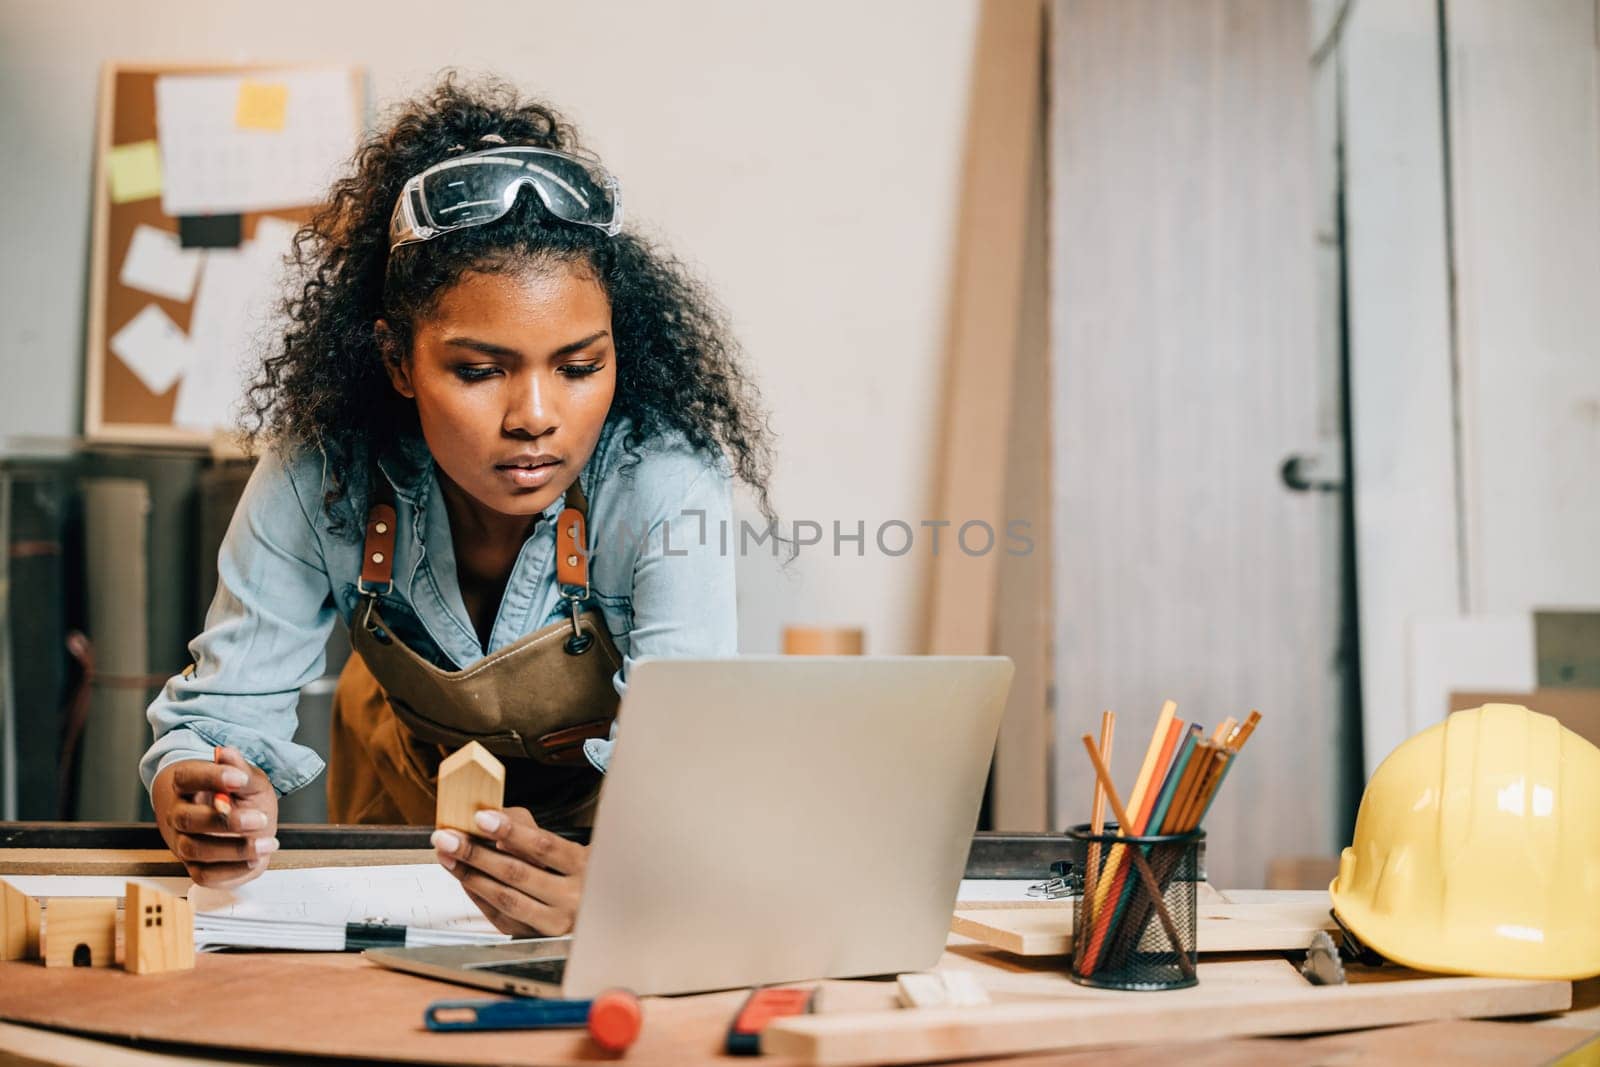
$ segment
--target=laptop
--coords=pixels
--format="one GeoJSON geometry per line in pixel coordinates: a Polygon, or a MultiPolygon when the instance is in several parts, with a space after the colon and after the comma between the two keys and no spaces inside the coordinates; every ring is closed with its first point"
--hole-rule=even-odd
{"type": "Polygon", "coordinates": [[[800,981],[929,970],[942,955],[1014,669],[1006,657],[747,656],[715,659],[644,659],[633,665],[620,712],[618,739],[593,826],[584,893],[571,937],[521,940],[487,946],[368,950],[365,956],[386,967],[526,996],[584,998],[618,986],[642,995],[687,993],[800,981]]]}

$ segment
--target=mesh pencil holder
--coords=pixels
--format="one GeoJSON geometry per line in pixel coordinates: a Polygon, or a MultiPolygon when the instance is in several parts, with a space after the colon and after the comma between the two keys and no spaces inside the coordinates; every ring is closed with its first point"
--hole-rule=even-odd
{"type": "Polygon", "coordinates": [[[1075,904],[1071,979],[1084,985],[1125,990],[1165,990],[1196,985],[1197,889],[1204,830],[1169,835],[1117,837],[1114,825],[1097,835],[1085,824],[1067,830],[1073,869],[1082,873],[1082,895],[1075,904]],[[1152,905],[1151,880],[1156,884],[1166,912],[1152,905]]]}

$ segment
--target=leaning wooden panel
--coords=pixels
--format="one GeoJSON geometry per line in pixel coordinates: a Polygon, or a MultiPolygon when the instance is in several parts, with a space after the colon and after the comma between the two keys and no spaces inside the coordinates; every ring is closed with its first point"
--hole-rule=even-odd
{"type": "Polygon", "coordinates": [[[1571,1003],[1571,983],[1446,977],[1321,987],[1207,992],[1202,984],[1193,996],[1178,1000],[1166,994],[1131,993],[1080,1002],[1002,1004],[989,1007],[790,1017],[774,1021],[762,1035],[762,1053],[788,1056],[815,1065],[891,1064],[1110,1045],[1136,1045],[1242,1036],[1322,1032],[1455,1018],[1507,1017],[1565,1010],[1571,1003]]]}
{"type": "MultiPolygon", "coordinates": [[[[984,0],[979,13],[957,239],[950,350],[941,433],[939,514],[953,523],[944,540],[960,536],[961,523],[983,520],[995,527],[995,543],[986,553],[970,555],[950,543],[934,558],[928,651],[938,654],[978,654],[991,652],[1000,554],[1005,548],[1003,505],[1011,395],[1022,308],[1029,179],[1037,146],[1041,96],[1043,9],[1038,0],[984,0]]],[[[984,544],[977,532],[968,532],[972,549],[984,544]]]]}

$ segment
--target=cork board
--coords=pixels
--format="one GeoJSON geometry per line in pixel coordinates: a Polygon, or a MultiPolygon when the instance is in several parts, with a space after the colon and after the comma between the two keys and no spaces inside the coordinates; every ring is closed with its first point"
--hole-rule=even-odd
{"type": "MultiPolygon", "coordinates": [[[[138,64],[110,62],[102,70],[96,150],[93,239],[85,373],[84,434],[98,442],[206,446],[231,424],[231,411],[219,412],[216,427],[203,429],[174,425],[180,385],[176,382],[158,394],[113,351],[113,339],[152,304],[187,336],[191,326],[197,289],[183,300],[123,284],[121,276],[137,231],[142,225],[176,236],[180,220],[165,213],[161,194],[115,202],[112,192],[112,150],[158,140],[156,86],[161,75],[242,75],[315,69],[288,64],[138,64]]],[[[253,241],[264,219],[273,218],[295,226],[309,219],[314,204],[309,203],[241,213],[240,241],[253,241]]],[[[350,131],[349,151],[358,145],[365,98],[363,70],[354,67],[338,69],[348,84],[354,121],[350,131]]]]}

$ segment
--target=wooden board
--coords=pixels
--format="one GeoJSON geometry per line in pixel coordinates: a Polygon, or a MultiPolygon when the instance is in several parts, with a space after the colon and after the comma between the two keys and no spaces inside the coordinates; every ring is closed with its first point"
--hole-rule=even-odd
{"type": "MultiPolygon", "coordinates": [[[[1259,899],[1197,904],[1198,950],[1203,953],[1282,951],[1304,950],[1317,930],[1335,928],[1330,916],[1327,892],[1320,891],[1253,893],[1259,899]]],[[[1065,955],[1071,951],[1074,907],[1068,902],[1048,907],[1029,906],[1006,909],[994,908],[957,911],[952,920],[951,931],[1021,956],[1065,955]]],[[[1236,891],[1230,898],[1247,896],[1236,891]]]]}
{"type": "MultiPolygon", "coordinates": [[[[927,649],[934,654],[980,654],[992,651],[999,558],[1005,546],[1004,496],[1009,413],[1021,318],[1029,184],[1037,150],[1042,97],[1040,71],[1044,14],[1040,0],[987,0],[980,5],[961,197],[951,315],[952,340],[946,379],[938,512],[957,524],[985,520],[997,534],[994,549],[978,554],[946,550],[934,559],[927,649]]],[[[974,548],[984,542],[973,535],[974,548]]]]}
{"type": "Polygon", "coordinates": [[[59,1067],[236,1067],[239,1061],[233,1055],[226,1058],[200,1057],[178,1053],[133,1049],[71,1034],[0,1022],[0,1064],[59,1067]]]}
{"type": "Polygon", "coordinates": [[[1453,1067],[1502,1067],[1509,1064],[1546,1064],[1597,1037],[1593,1031],[1569,1030],[1476,1020],[1453,1020],[1332,1035],[1305,1042],[1301,1047],[1327,1057],[1320,1062],[1449,1064],[1453,1067]]]}
{"type": "Polygon", "coordinates": [[[790,1017],[773,1022],[762,1036],[763,1051],[819,1065],[889,1064],[1108,1045],[1131,1045],[1242,1036],[1306,1033],[1443,1019],[1512,1016],[1564,1010],[1571,1002],[1571,983],[1441,977],[1330,986],[1245,990],[1209,987],[1203,964],[1200,986],[1173,993],[1120,993],[1057,1003],[1029,1002],[977,1008],[790,1017]]]}
{"type": "MultiPolygon", "coordinates": [[[[47,969],[36,963],[0,964],[0,1020],[116,1038],[312,1057],[319,1062],[335,1058],[420,1063],[528,1065],[591,1061],[599,1055],[582,1030],[437,1033],[422,1028],[423,1010],[436,999],[482,999],[486,992],[383,969],[350,954],[201,953],[193,970],[135,977],[117,969],[47,969]]],[[[698,996],[644,999],[644,1031],[622,1062],[631,1067],[672,1067],[718,1059],[726,1029],[748,992],[735,990],[698,996]]],[[[826,982],[818,998],[830,1011],[887,1010],[895,1004],[893,982],[826,982]]],[[[763,1061],[763,1067],[781,1067],[782,1061],[763,1061]]]]}
{"type": "Polygon", "coordinates": [[[934,553],[926,638],[928,651],[938,654],[1007,653],[1018,665],[997,742],[990,801],[992,825],[997,829],[1043,830],[1053,824],[1048,793],[1049,598],[1045,471],[1047,467],[1045,365],[1045,184],[1041,118],[1044,10],[1041,0],[986,0],[979,7],[968,114],[950,312],[936,514],[951,517],[951,534],[977,549],[986,542],[982,526],[972,526],[970,542],[964,524],[986,522],[995,536],[989,551],[947,551],[934,553]],[[1010,521],[1023,519],[1031,551],[1016,551],[1010,521]]]}
{"type": "MultiPolygon", "coordinates": [[[[153,849],[0,848],[0,876],[13,874],[60,875],[90,875],[179,876],[186,874],[183,865],[168,849],[153,849]]],[[[435,862],[435,852],[431,849],[353,849],[349,850],[289,850],[272,854],[271,867],[278,869],[416,864],[435,862]]]]}

